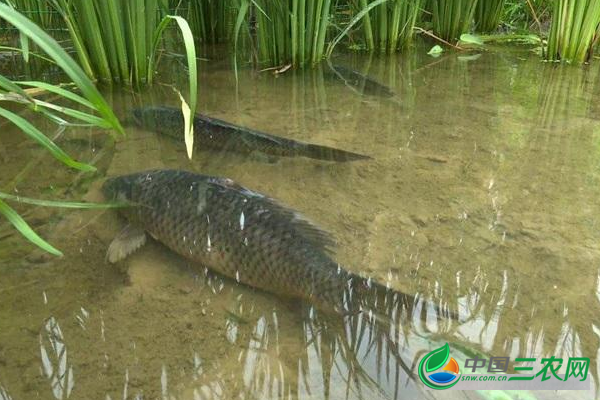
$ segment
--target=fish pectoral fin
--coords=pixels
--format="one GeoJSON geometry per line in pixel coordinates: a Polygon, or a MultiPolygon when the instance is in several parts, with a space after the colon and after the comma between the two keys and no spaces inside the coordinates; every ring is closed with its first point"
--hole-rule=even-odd
{"type": "Polygon", "coordinates": [[[127,225],[112,241],[107,251],[106,258],[109,263],[115,263],[124,259],[141,247],[146,243],[146,232],[141,228],[134,225],[127,225]]]}

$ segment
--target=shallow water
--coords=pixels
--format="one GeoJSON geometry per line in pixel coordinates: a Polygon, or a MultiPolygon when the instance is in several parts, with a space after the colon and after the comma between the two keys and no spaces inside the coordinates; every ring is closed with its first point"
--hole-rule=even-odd
{"type": "MultiPolygon", "coordinates": [[[[199,112],[269,133],[367,154],[374,160],[337,164],[301,158],[273,159],[200,150],[188,161],[182,143],[129,126],[126,137],[111,137],[92,129],[67,129],[56,140],[69,154],[98,165],[98,175],[84,175],[68,170],[7,125],[0,132],[0,190],[37,198],[102,200],[99,189],[104,177],[153,168],[178,168],[227,177],[298,210],[337,237],[336,259],[348,269],[459,312],[459,320],[437,319],[428,305],[386,333],[372,331],[367,320],[343,321],[222,278],[152,242],[117,266],[105,263],[105,248],[125,224],[113,211],[61,211],[16,207],[48,240],[66,254],[61,260],[45,255],[16,234],[4,220],[0,226],[0,398],[143,398],[147,399],[312,398],[352,399],[491,398],[492,393],[428,392],[414,375],[420,356],[449,341],[453,356],[462,349],[489,356],[529,357],[582,355],[591,358],[592,389],[598,376],[600,296],[600,189],[600,138],[597,123],[600,83],[597,67],[559,67],[541,63],[525,50],[487,52],[477,58],[451,54],[434,59],[421,54],[384,58],[340,54],[334,62],[355,68],[390,86],[398,94],[393,99],[361,94],[318,70],[278,75],[241,70],[238,86],[226,59],[202,64],[199,112]]],[[[122,118],[134,104],[178,104],[172,88],[160,85],[140,96],[125,92],[105,92],[122,118]]],[[[588,393],[543,391],[511,394],[515,398],[564,399],[595,398],[595,388],[588,393]]],[[[184,88],[185,76],[178,61],[164,64],[163,81],[184,88]]],[[[46,124],[48,134],[56,129],[46,124]]]]}

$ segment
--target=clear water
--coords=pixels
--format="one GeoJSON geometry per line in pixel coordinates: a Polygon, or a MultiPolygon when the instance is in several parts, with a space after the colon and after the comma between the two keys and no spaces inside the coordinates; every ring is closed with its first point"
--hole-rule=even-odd
{"type": "MultiPolygon", "coordinates": [[[[280,200],[330,231],[338,239],[337,259],[350,270],[370,276],[402,292],[413,293],[460,311],[460,320],[438,320],[426,312],[394,330],[397,353],[375,332],[344,324],[332,316],[312,316],[309,309],[213,275],[153,241],[116,267],[105,262],[106,247],[125,224],[114,211],[62,211],[16,206],[29,222],[66,255],[61,260],[46,255],[26,242],[4,221],[0,221],[0,399],[102,398],[187,399],[346,398],[350,399],[501,398],[499,393],[427,392],[414,375],[420,356],[446,342],[461,349],[488,356],[530,357],[583,355],[591,358],[590,373],[598,375],[600,296],[600,133],[598,129],[600,78],[596,67],[562,67],[544,64],[528,52],[499,50],[474,57],[452,54],[433,59],[420,53],[389,58],[372,58],[357,55],[337,56],[335,63],[352,67],[390,86],[398,94],[393,100],[361,94],[316,70],[275,75],[242,69],[237,86],[226,58],[202,64],[199,112],[270,133],[371,155],[375,160],[338,164],[299,158],[277,160],[199,150],[189,162],[182,143],[135,128],[127,128],[127,136],[113,138],[95,129],[70,129],[58,134],[57,142],[74,157],[97,164],[100,173],[86,176],[67,169],[7,124],[0,131],[0,190],[36,198],[102,200],[99,188],[105,177],[153,168],[178,168],[232,178],[241,184],[280,200]]],[[[120,116],[126,117],[131,106],[145,103],[178,105],[171,87],[159,86],[138,96],[128,91],[105,91],[120,116]]],[[[503,393],[511,398],[576,399],[596,397],[595,378],[590,392],[503,393]]],[[[185,74],[179,61],[164,63],[163,82],[185,87],[185,74]]],[[[56,128],[37,121],[50,134],[56,128]]]]}

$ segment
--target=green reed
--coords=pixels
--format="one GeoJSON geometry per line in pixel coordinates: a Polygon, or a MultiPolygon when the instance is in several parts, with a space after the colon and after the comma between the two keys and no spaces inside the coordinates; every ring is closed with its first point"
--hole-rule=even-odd
{"type": "Polygon", "coordinates": [[[262,65],[276,66],[290,63],[296,66],[300,66],[317,63],[324,57],[325,47],[332,9],[332,0],[241,0],[241,9],[246,15],[239,14],[234,34],[236,38],[243,30],[239,23],[240,15],[244,17],[247,24],[247,30],[254,40],[254,50],[258,63],[262,65]]]}
{"type": "Polygon", "coordinates": [[[188,9],[185,15],[194,33],[195,38],[203,42],[214,44],[224,42],[229,40],[233,30],[233,22],[236,15],[236,9],[232,0],[189,0],[187,5],[188,9]]]}
{"type": "Polygon", "coordinates": [[[49,30],[57,30],[64,29],[64,25],[59,15],[48,0],[7,0],[6,3],[13,6],[18,11],[41,27],[48,31],[49,30]]]}
{"type": "MultiPolygon", "coordinates": [[[[452,42],[457,41],[462,33],[468,32],[471,26],[478,0],[431,0],[430,4],[431,6],[433,29],[434,34],[447,41],[452,42]]],[[[489,0],[480,0],[484,2],[489,0]]]]}
{"type": "Polygon", "coordinates": [[[51,0],[62,16],[68,28],[79,59],[88,76],[103,81],[114,81],[128,84],[137,83],[145,83],[148,79],[148,56],[151,52],[154,32],[160,22],[158,11],[159,4],[158,0],[133,0],[129,1],[119,0],[51,0]]]}
{"type": "MultiPolygon", "coordinates": [[[[152,82],[155,63],[152,56],[166,27],[165,21],[176,21],[181,30],[186,49],[194,47],[193,38],[187,39],[184,31],[189,31],[189,27],[183,18],[166,15],[168,8],[168,1],[164,0],[50,0],[62,16],[70,34],[81,65],[90,77],[105,82],[116,82],[136,86],[152,82]]],[[[188,57],[188,64],[191,68],[191,61],[188,57]]]]}
{"type": "Polygon", "coordinates": [[[496,31],[499,25],[504,12],[504,8],[505,0],[478,0],[475,12],[475,22],[477,31],[485,33],[496,31]]]}
{"type": "Polygon", "coordinates": [[[600,0],[556,0],[554,4],[551,26],[546,54],[546,59],[552,61],[561,61],[577,63],[582,63],[588,60],[592,57],[594,42],[600,22],[600,0]]]}
{"type": "MultiPolygon", "coordinates": [[[[16,28],[21,34],[40,48],[71,79],[81,94],[77,94],[59,86],[37,81],[14,82],[0,75],[0,102],[25,105],[34,111],[63,126],[76,125],[94,126],[123,132],[121,125],[101,94],[79,66],[54,39],[49,36],[42,28],[10,6],[0,2],[0,18],[16,28]],[[76,109],[38,99],[29,94],[28,88],[42,89],[76,105],[76,109]]],[[[29,121],[16,113],[4,107],[0,107],[0,116],[20,129],[23,133],[46,149],[49,153],[66,166],[85,172],[96,171],[94,166],[74,160],[29,121]]],[[[61,252],[45,241],[34,232],[20,215],[4,201],[21,201],[13,196],[0,193],[0,213],[26,238],[44,250],[56,255],[61,255],[61,252]]],[[[27,202],[39,205],[71,207],[95,207],[99,205],[75,203],[40,201],[26,198],[27,202]]]]}
{"type": "MultiPolygon", "coordinates": [[[[406,47],[411,41],[414,35],[414,28],[423,6],[424,0],[390,0],[375,7],[364,16],[362,27],[366,49],[390,53],[406,47]]],[[[364,10],[375,2],[374,0],[354,0],[352,3],[355,10],[364,10]]]]}

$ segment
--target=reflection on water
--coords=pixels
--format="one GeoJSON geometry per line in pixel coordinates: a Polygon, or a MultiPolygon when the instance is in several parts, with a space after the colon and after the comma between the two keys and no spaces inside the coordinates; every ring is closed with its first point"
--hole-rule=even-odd
{"type": "MultiPolygon", "coordinates": [[[[597,383],[599,340],[600,265],[599,144],[597,118],[600,75],[593,67],[575,68],[542,64],[524,52],[485,53],[478,58],[447,55],[434,60],[421,53],[387,59],[354,55],[339,56],[334,62],[369,75],[395,92],[394,99],[359,93],[319,69],[275,75],[243,71],[237,88],[226,62],[217,61],[201,65],[202,80],[199,111],[230,122],[277,135],[368,154],[375,160],[340,164],[297,158],[277,159],[201,150],[188,162],[182,143],[131,127],[126,138],[114,141],[93,129],[57,131],[59,145],[82,160],[94,160],[102,173],[93,177],[68,172],[41,150],[7,128],[0,133],[0,159],[7,172],[0,177],[0,190],[34,197],[100,200],[98,188],[103,177],[152,168],[172,167],[232,178],[243,185],[273,197],[298,210],[333,233],[338,243],[336,258],[351,271],[369,276],[403,293],[419,294],[420,302],[392,316],[392,322],[367,315],[331,316],[228,281],[180,258],[153,241],[117,267],[104,263],[106,247],[124,224],[113,212],[78,212],[19,208],[30,222],[66,253],[65,259],[54,260],[31,248],[1,220],[0,226],[0,399],[40,397],[133,399],[324,398],[339,399],[490,398],[491,393],[426,392],[414,374],[421,356],[448,341],[461,367],[472,355],[523,357],[590,357],[597,383]],[[458,310],[458,319],[438,317],[436,309],[458,310]]],[[[107,93],[123,118],[134,104],[178,104],[171,88],[159,86],[139,96],[120,92],[107,93]]],[[[595,389],[590,393],[567,392],[503,393],[510,398],[572,399],[594,398],[595,389]]],[[[185,88],[185,77],[177,63],[166,63],[165,81],[185,88]]]]}
{"type": "Polygon", "coordinates": [[[74,386],[73,367],[68,364],[67,350],[59,324],[52,316],[47,321],[44,327],[44,331],[40,337],[40,349],[43,373],[50,382],[53,394],[56,399],[65,399],[69,397],[74,386]]]}

